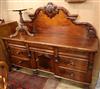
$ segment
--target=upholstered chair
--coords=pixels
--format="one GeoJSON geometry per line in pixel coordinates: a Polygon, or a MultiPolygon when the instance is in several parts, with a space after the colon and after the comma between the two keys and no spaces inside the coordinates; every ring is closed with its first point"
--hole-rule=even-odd
{"type": "Polygon", "coordinates": [[[8,72],[8,68],[7,64],[3,61],[0,61],[0,89],[7,89],[7,82],[8,72]]]}

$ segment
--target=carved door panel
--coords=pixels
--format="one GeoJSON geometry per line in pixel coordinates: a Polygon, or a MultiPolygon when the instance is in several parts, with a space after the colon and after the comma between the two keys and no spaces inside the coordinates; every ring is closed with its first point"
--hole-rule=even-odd
{"type": "Polygon", "coordinates": [[[47,71],[52,72],[53,72],[53,56],[49,54],[40,53],[36,53],[36,60],[38,69],[47,71]]]}

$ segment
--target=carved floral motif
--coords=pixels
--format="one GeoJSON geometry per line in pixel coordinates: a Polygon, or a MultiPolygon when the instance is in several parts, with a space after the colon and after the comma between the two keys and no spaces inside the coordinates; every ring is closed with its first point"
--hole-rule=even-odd
{"type": "Polygon", "coordinates": [[[57,6],[52,3],[48,3],[46,7],[44,7],[44,12],[47,16],[51,18],[55,16],[55,15],[59,13],[59,11],[57,7],[57,6]]]}

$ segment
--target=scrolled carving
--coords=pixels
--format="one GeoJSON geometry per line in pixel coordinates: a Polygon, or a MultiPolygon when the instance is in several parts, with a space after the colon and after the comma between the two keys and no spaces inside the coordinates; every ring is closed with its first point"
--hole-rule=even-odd
{"type": "Polygon", "coordinates": [[[90,38],[97,38],[96,30],[95,29],[90,23],[84,22],[78,22],[74,20],[72,22],[77,25],[79,25],[87,30],[87,37],[90,38]]]}
{"type": "Polygon", "coordinates": [[[80,25],[84,25],[84,26],[88,32],[87,33],[87,37],[92,38],[96,38],[97,37],[95,28],[90,24],[88,23],[83,23],[80,25]]]}
{"type": "Polygon", "coordinates": [[[88,31],[88,36],[89,38],[93,38],[98,37],[96,35],[96,31],[95,31],[93,26],[92,25],[88,23],[87,25],[86,23],[86,27],[88,31]]]}

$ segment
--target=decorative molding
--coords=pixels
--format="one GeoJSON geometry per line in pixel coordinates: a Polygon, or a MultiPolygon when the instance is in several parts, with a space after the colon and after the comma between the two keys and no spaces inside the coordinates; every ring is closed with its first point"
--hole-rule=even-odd
{"type": "Polygon", "coordinates": [[[87,0],[65,0],[69,3],[82,3],[86,1],[87,0]]]}

